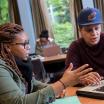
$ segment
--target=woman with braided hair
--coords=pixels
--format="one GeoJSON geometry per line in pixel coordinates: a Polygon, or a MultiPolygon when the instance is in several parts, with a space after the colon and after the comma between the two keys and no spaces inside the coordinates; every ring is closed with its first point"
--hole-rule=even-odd
{"type": "MultiPolygon", "coordinates": [[[[30,73],[29,71],[31,77],[29,81],[28,79],[30,78],[26,78],[23,73],[19,68],[16,63],[17,63],[17,59],[27,61],[29,57],[29,51],[30,49],[28,37],[21,26],[13,23],[7,23],[0,26],[0,84],[1,82],[0,89],[0,104],[46,104],[55,100],[55,96],[56,96],[62,92],[62,90],[69,86],[73,85],[79,82],[79,77],[84,77],[82,76],[86,74],[93,69],[89,68],[88,69],[88,64],[86,64],[80,67],[75,70],[71,71],[71,70],[73,67],[72,63],[65,72],[60,80],[52,84],[45,84],[38,81],[33,78],[31,73],[32,73],[30,69],[30,73]],[[87,70],[84,70],[85,69],[87,70]]],[[[25,72],[25,69],[24,70],[25,72]]]]}

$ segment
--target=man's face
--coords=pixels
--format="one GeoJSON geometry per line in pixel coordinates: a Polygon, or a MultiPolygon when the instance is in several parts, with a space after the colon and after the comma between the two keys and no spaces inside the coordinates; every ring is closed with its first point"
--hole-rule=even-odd
{"type": "Polygon", "coordinates": [[[46,38],[40,38],[41,45],[43,45],[43,46],[48,44],[48,39],[46,38]]]}
{"type": "Polygon", "coordinates": [[[15,56],[23,60],[27,60],[27,59],[29,55],[30,47],[28,38],[26,33],[25,32],[21,32],[21,33],[16,35],[16,40],[15,38],[14,42],[9,45],[10,49],[14,56],[15,56]]]}
{"type": "Polygon", "coordinates": [[[85,26],[80,29],[80,32],[82,37],[89,46],[92,46],[98,44],[98,43],[100,40],[101,26],[100,24],[95,24],[97,25],[91,25],[85,26]]]}

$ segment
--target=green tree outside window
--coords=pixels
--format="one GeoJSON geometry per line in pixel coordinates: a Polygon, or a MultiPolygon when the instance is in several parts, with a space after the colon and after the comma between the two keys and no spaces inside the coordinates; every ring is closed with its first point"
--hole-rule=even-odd
{"type": "Polygon", "coordinates": [[[68,47],[70,43],[74,40],[74,34],[72,25],[71,21],[69,8],[70,2],[70,0],[46,0],[47,6],[48,6],[49,14],[51,18],[52,22],[52,26],[55,39],[55,42],[61,46],[62,47],[68,47]]]}
{"type": "Polygon", "coordinates": [[[0,24],[3,24],[9,21],[10,21],[9,15],[9,11],[8,0],[0,0],[0,24]]]}

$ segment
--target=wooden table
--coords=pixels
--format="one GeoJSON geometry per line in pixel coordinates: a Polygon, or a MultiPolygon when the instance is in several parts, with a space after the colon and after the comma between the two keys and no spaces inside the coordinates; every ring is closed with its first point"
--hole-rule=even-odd
{"type": "Polygon", "coordinates": [[[35,56],[31,56],[32,61],[39,59],[44,63],[47,63],[59,61],[65,61],[66,57],[66,54],[59,54],[55,56],[45,57],[43,57],[39,55],[35,56]]]}
{"type": "Polygon", "coordinates": [[[59,61],[65,61],[66,57],[66,54],[59,54],[59,55],[47,57],[44,58],[44,60],[41,60],[45,63],[47,63],[59,61]]]}
{"type": "MultiPolygon", "coordinates": [[[[43,61],[42,61],[44,65],[46,72],[49,73],[54,74],[54,73],[63,71],[65,67],[65,64],[66,54],[60,54],[58,55],[49,57],[45,57],[43,61]]],[[[53,75],[52,74],[52,76],[53,76],[53,75]]]]}
{"type": "MultiPolygon", "coordinates": [[[[79,100],[80,100],[81,104],[104,104],[104,100],[96,99],[91,98],[83,97],[78,96],[79,100]]],[[[72,96],[76,95],[76,90],[79,88],[77,87],[70,87],[66,89],[66,96],[72,96]]]]}

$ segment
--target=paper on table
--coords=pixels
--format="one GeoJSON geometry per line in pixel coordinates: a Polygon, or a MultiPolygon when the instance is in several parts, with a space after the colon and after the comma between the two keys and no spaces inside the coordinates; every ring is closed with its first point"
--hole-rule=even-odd
{"type": "Polygon", "coordinates": [[[81,104],[77,96],[72,96],[70,97],[66,97],[54,100],[56,101],[49,104],[81,104]]]}

